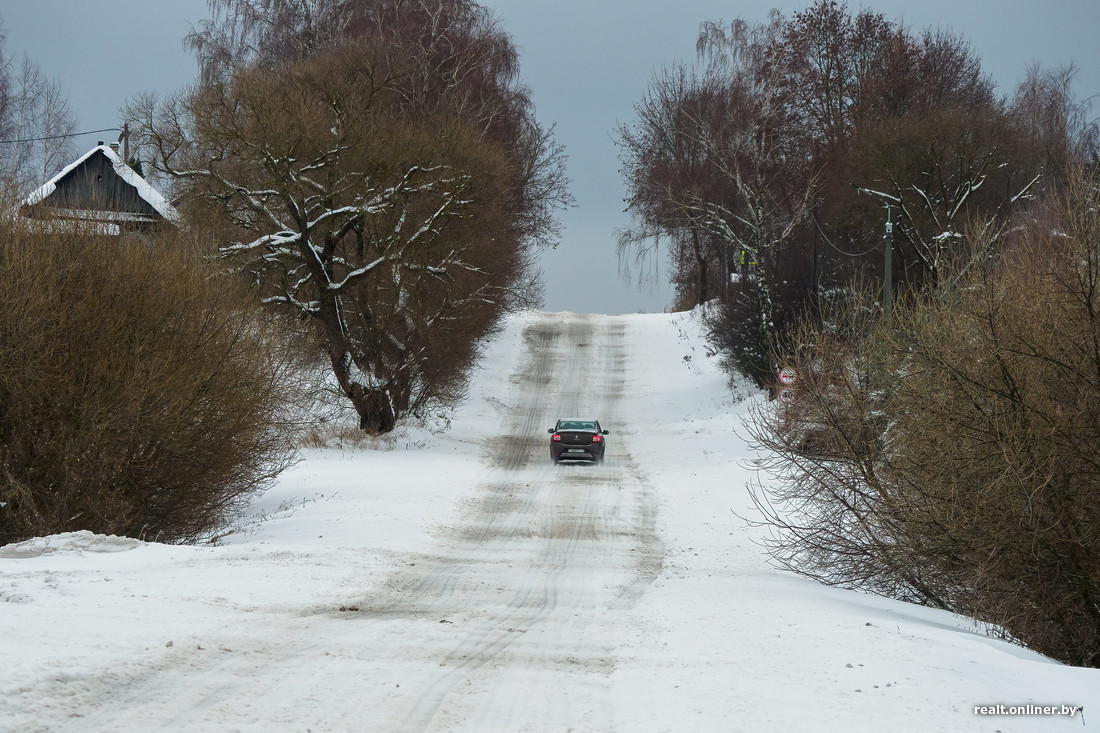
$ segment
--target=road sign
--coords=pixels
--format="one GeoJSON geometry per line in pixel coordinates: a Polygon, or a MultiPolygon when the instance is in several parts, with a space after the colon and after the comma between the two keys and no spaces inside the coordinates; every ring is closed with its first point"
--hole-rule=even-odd
{"type": "Polygon", "coordinates": [[[792,385],[796,380],[796,373],[791,367],[785,367],[779,371],[779,380],[782,385],[792,385]]]}
{"type": "Polygon", "coordinates": [[[785,387],[779,391],[778,397],[781,403],[789,404],[795,402],[797,398],[797,391],[789,387],[785,387]]]}

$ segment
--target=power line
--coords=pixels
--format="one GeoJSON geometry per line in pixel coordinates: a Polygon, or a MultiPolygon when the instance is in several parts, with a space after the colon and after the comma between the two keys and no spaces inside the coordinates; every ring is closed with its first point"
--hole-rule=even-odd
{"type": "Polygon", "coordinates": [[[60,139],[68,138],[104,132],[118,131],[122,131],[122,128],[105,128],[103,129],[58,135],[30,138],[26,138],[10,140],[1,140],[0,144],[10,144],[60,139]]]}
{"type": "Polygon", "coordinates": [[[876,250],[880,246],[877,242],[865,251],[856,253],[848,252],[832,242],[822,229],[815,216],[811,212],[810,217],[813,221],[819,232],[827,244],[839,253],[846,256],[855,258],[865,256],[876,250]]]}

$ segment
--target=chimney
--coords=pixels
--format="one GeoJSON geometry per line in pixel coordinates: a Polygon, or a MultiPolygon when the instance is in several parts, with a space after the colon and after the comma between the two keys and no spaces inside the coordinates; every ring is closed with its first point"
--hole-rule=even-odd
{"type": "Polygon", "coordinates": [[[119,144],[116,140],[115,142],[111,142],[109,145],[110,149],[117,155],[119,152],[119,144]]]}

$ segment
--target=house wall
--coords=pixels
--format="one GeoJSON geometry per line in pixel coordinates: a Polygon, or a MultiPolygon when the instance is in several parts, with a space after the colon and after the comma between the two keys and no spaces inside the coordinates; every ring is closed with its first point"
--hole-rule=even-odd
{"type": "Polygon", "coordinates": [[[56,183],[56,190],[49,198],[50,208],[125,212],[145,215],[151,218],[160,218],[155,209],[138,195],[135,189],[120,178],[114,171],[112,162],[102,153],[97,152],[69,174],[56,183]]]}

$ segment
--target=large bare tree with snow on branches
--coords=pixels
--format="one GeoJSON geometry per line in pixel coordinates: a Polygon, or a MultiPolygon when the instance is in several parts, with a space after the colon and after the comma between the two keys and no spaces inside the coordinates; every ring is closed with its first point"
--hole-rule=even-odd
{"type": "MultiPolygon", "coordinates": [[[[460,397],[479,342],[507,309],[525,300],[533,248],[553,237],[553,208],[567,204],[562,151],[532,117],[527,99],[507,68],[493,78],[494,56],[478,46],[478,33],[498,33],[482,14],[462,15],[462,3],[322,3],[288,0],[267,4],[315,13],[289,12],[281,33],[314,39],[293,53],[267,52],[263,33],[237,50],[211,26],[197,47],[205,63],[202,83],[162,102],[148,97],[131,104],[128,115],[154,168],[178,182],[194,226],[207,226],[223,257],[251,277],[264,302],[313,322],[339,388],[356,409],[363,430],[390,431],[400,415],[460,397]],[[378,16],[357,14],[363,7],[394,12],[380,25],[378,16]]],[[[506,35],[498,37],[501,54],[509,49],[506,35]]],[[[247,17],[230,13],[233,24],[247,17]]]]}

